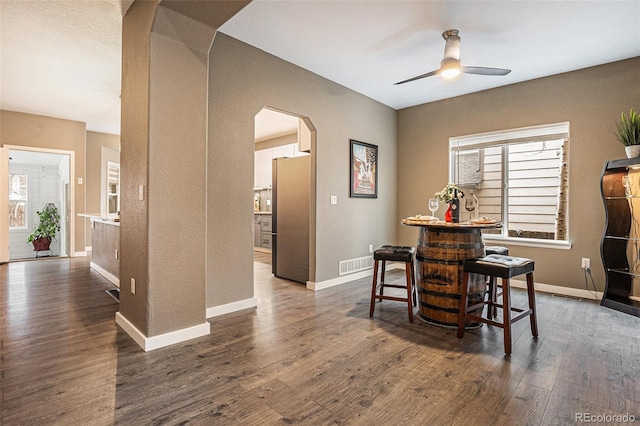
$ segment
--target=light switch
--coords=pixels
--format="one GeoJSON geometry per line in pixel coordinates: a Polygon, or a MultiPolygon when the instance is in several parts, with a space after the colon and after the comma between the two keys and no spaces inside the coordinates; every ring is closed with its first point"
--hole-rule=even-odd
{"type": "Polygon", "coordinates": [[[140,185],[139,187],[139,191],[138,198],[141,202],[142,201],[144,200],[144,185],[140,185]]]}
{"type": "Polygon", "coordinates": [[[82,185],[83,183],[83,178],[78,178],[77,180],[79,185],[82,185]]]}
{"type": "Polygon", "coordinates": [[[335,195],[331,195],[330,199],[331,201],[330,200],[331,205],[337,205],[337,196],[335,195]]]}

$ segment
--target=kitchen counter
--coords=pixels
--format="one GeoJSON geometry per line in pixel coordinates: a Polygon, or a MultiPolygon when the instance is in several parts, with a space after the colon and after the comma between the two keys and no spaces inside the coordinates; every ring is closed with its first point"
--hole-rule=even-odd
{"type": "Polygon", "coordinates": [[[90,267],[118,287],[119,287],[119,264],[120,222],[114,221],[114,217],[106,217],[99,214],[78,214],[78,216],[91,219],[91,236],[92,246],[90,267]]]}
{"type": "Polygon", "coordinates": [[[100,222],[108,225],[119,226],[120,222],[115,220],[115,216],[103,216],[99,214],[78,214],[79,217],[89,218],[92,222],[100,222]]]}

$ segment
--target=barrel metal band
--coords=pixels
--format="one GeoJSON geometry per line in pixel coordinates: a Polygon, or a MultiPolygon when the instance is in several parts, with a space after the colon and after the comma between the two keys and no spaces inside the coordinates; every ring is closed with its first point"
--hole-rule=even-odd
{"type": "MultiPolygon", "coordinates": [[[[455,299],[461,299],[461,294],[455,294],[428,290],[422,287],[418,287],[417,290],[420,293],[433,296],[439,297],[443,297],[455,299]]],[[[483,298],[486,292],[480,292],[478,293],[470,293],[469,296],[472,299],[476,299],[483,298]]]]}
{"type": "Polygon", "coordinates": [[[464,261],[464,259],[460,260],[454,260],[436,259],[430,258],[417,254],[416,255],[416,259],[419,261],[426,262],[424,263],[439,264],[452,265],[456,264],[461,265],[464,261]]]}
{"type": "Polygon", "coordinates": [[[454,249],[458,248],[465,249],[472,249],[483,248],[483,243],[474,242],[472,243],[434,243],[432,242],[425,246],[424,245],[421,247],[432,248],[444,248],[449,249],[453,248],[454,249]]]}
{"type": "Polygon", "coordinates": [[[446,312],[451,313],[459,313],[459,308],[450,308],[432,305],[422,301],[420,301],[420,306],[423,307],[438,311],[446,312]]]}

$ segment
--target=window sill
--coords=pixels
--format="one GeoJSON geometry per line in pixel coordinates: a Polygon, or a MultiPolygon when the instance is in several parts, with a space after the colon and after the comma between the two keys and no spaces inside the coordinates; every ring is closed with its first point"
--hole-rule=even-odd
{"type": "Polygon", "coordinates": [[[497,236],[488,234],[483,236],[485,243],[500,244],[504,244],[537,248],[544,248],[566,250],[571,249],[572,245],[569,241],[542,240],[538,239],[533,239],[497,236]]]}

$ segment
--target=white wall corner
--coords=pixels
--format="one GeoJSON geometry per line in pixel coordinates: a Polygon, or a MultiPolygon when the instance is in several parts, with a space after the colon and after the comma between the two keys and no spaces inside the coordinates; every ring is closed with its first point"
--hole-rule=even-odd
{"type": "Polygon", "coordinates": [[[207,322],[183,329],[163,334],[157,336],[147,337],[141,332],[118,311],[116,314],[116,323],[146,352],[179,343],[210,334],[210,324],[207,322]]]}
{"type": "Polygon", "coordinates": [[[220,316],[226,314],[235,312],[246,309],[255,308],[257,307],[257,298],[251,298],[243,300],[222,305],[213,307],[207,308],[206,313],[206,318],[210,318],[220,316]]]}

